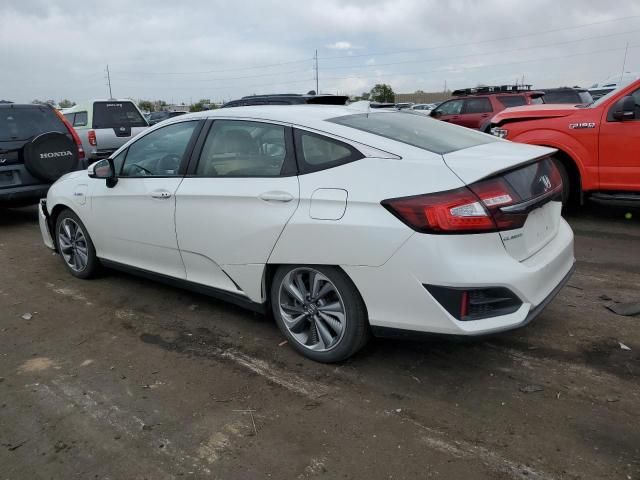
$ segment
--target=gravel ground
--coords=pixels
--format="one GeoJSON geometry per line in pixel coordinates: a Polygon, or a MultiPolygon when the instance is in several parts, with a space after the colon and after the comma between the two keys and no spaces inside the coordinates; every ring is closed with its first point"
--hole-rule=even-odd
{"type": "Polygon", "coordinates": [[[625,220],[623,209],[587,208],[569,219],[576,234],[577,270],[570,282],[535,322],[520,330],[471,341],[438,338],[416,342],[376,340],[352,360],[339,365],[318,365],[295,354],[283,341],[272,319],[202,296],[112,271],[93,281],[79,281],[66,273],[60,260],[41,244],[35,208],[16,210],[0,210],[0,479],[159,479],[190,478],[234,479],[379,478],[408,479],[640,479],[640,317],[621,317],[604,308],[609,301],[640,301],[640,212],[625,220]]]}

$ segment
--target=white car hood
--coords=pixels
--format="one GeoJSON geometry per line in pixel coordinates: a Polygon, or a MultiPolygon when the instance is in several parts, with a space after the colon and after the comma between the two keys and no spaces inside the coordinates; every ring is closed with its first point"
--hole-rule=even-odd
{"type": "Polygon", "coordinates": [[[521,144],[505,141],[497,141],[461,150],[443,155],[444,160],[448,167],[466,184],[470,184],[495,173],[509,169],[521,164],[527,163],[538,158],[553,154],[557,151],[551,148],[521,144]]]}

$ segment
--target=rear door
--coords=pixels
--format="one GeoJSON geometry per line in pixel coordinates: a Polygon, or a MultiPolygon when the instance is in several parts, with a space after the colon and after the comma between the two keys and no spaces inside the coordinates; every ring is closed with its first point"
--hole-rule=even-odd
{"type": "Polygon", "coordinates": [[[482,123],[492,115],[492,108],[491,101],[486,97],[471,98],[464,99],[464,107],[458,124],[470,128],[479,129],[482,123]]]}
{"type": "Polygon", "coordinates": [[[96,141],[98,153],[108,153],[115,150],[148,127],[148,124],[134,103],[130,101],[106,101],[94,102],[93,107],[92,127],[95,131],[96,135],[96,141]]]}
{"type": "Polygon", "coordinates": [[[261,301],[262,295],[261,287],[264,267],[277,240],[289,219],[297,208],[299,197],[299,188],[290,126],[260,121],[236,120],[214,120],[208,130],[204,130],[187,173],[176,194],[176,230],[188,280],[219,289],[244,294],[255,301],[261,301]]]}

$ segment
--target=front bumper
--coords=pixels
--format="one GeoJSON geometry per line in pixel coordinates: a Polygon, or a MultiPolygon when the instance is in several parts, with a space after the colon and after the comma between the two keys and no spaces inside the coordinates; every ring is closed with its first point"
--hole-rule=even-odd
{"type": "Polygon", "coordinates": [[[523,262],[519,262],[507,253],[498,234],[461,235],[453,236],[414,234],[382,267],[342,267],[355,284],[362,296],[368,311],[371,327],[378,328],[458,335],[483,335],[520,327],[533,320],[552,299],[571,275],[575,261],[573,253],[573,233],[565,221],[561,219],[557,235],[540,251],[523,262]],[[512,313],[473,321],[462,321],[455,318],[423,288],[425,284],[462,288],[505,287],[515,293],[523,302],[519,309],[512,313]]]}
{"type": "Polygon", "coordinates": [[[55,245],[51,234],[50,223],[50,219],[46,204],[46,199],[41,199],[38,207],[38,211],[39,225],[44,244],[50,249],[55,250],[55,245]]]}
{"type": "Polygon", "coordinates": [[[36,185],[20,186],[12,187],[4,189],[0,189],[0,205],[11,206],[23,206],[31,204],[32,205],[38,203],[38,200],[46,195],[50,185],[48,184],[38,184],[36,185]]]}

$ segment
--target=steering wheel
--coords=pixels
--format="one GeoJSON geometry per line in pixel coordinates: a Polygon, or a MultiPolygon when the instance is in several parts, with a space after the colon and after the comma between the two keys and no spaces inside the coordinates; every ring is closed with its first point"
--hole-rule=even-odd
{"type": "Polygon", "coordinates": [[[173,171],[177,171],[179,167],[180,163],[182,159],[182,156],[175,154],[167,154],[159,160],[158,164],[158,170],[164,172],[169,170],[173,171]]]}
{"type": "Polygon", "coordinates": [[[136,163],[134,163],[130,165],[130,167],[134,167],[138,169],[146,174],[150,175],[154,175],[153,172],[152,172],[144,167],[136,163]]]}

